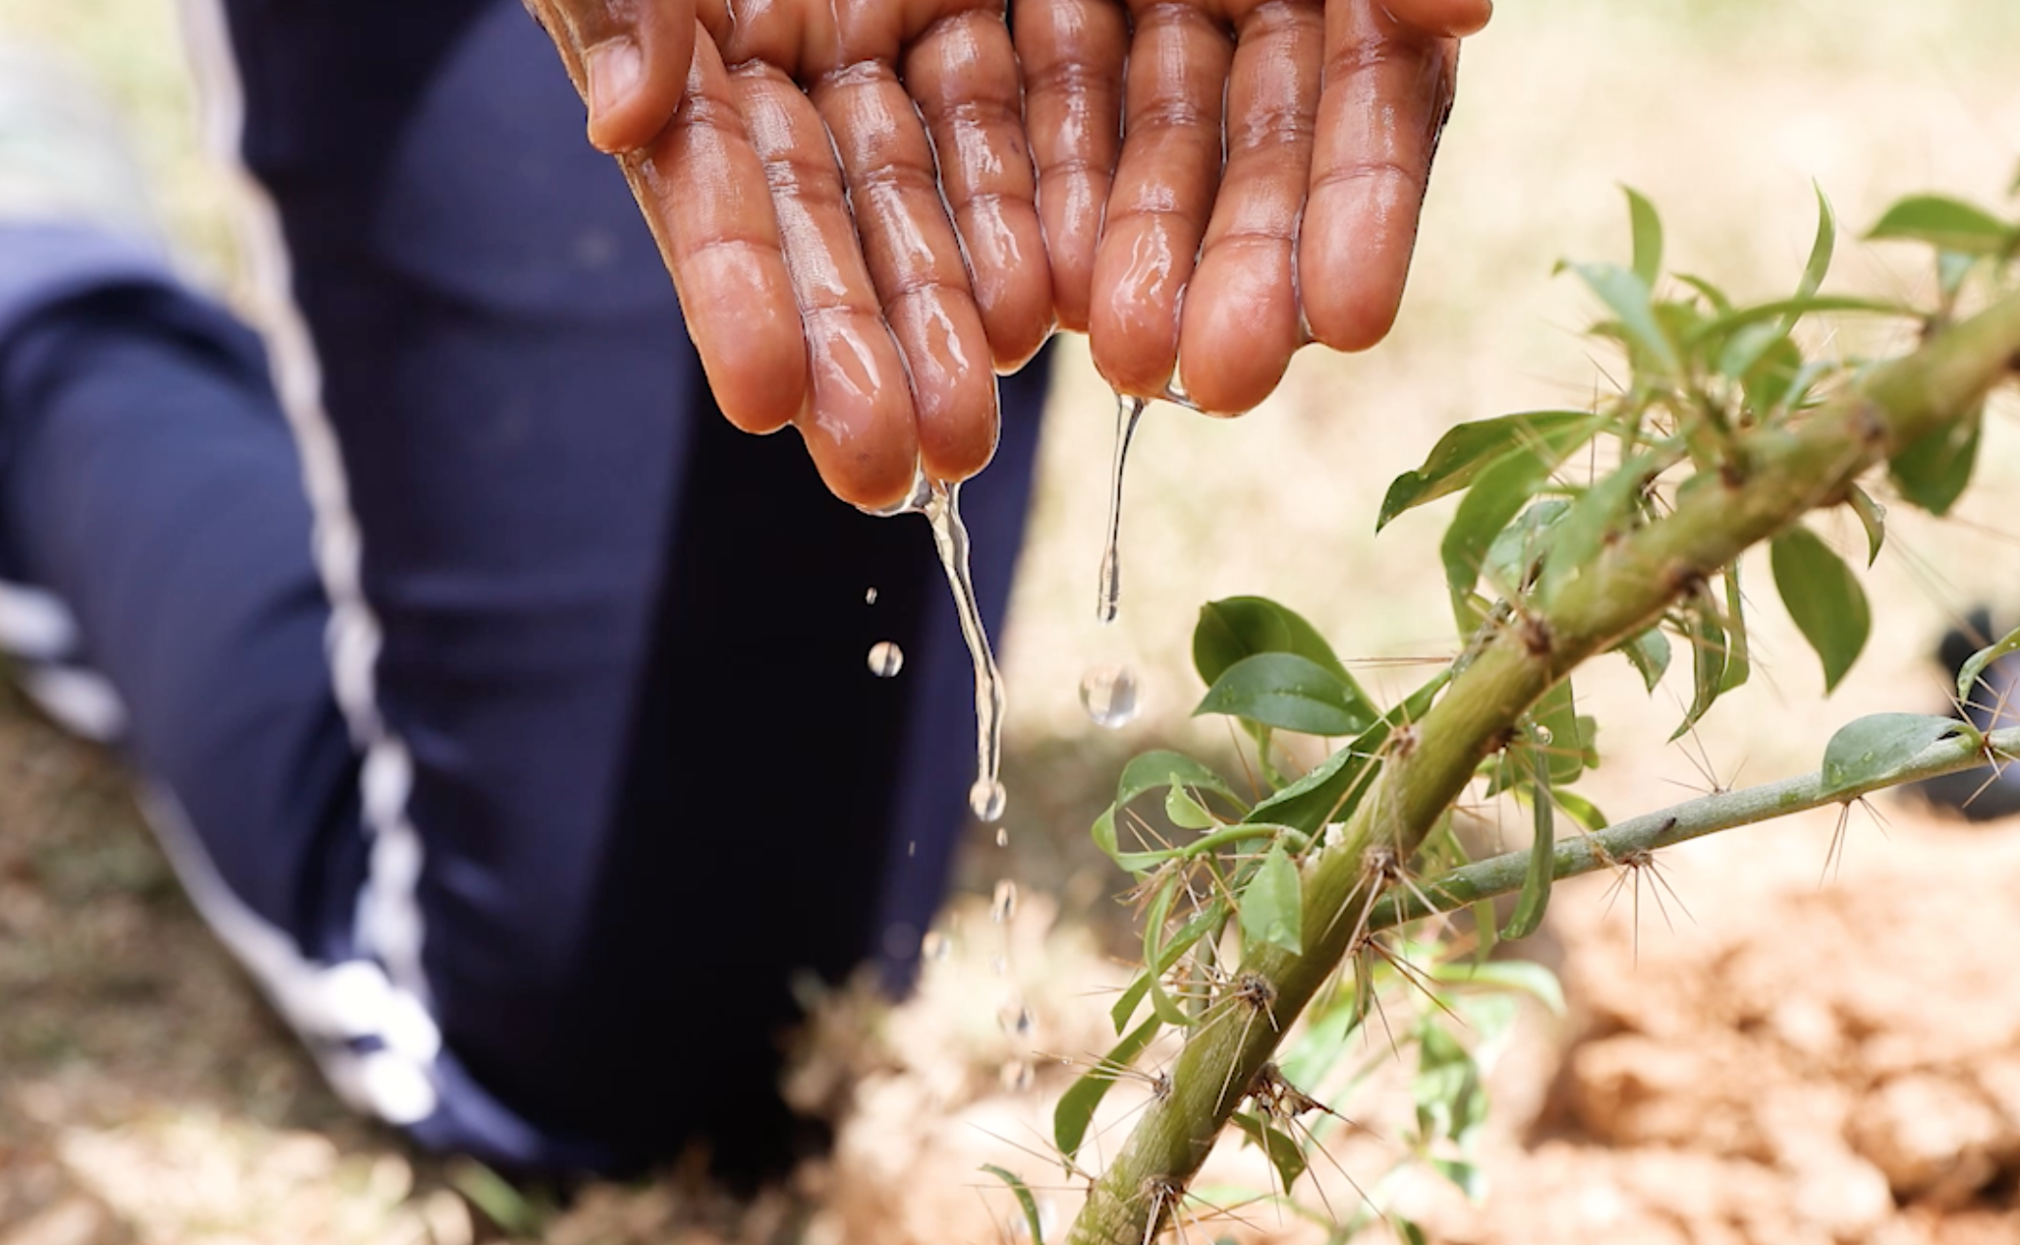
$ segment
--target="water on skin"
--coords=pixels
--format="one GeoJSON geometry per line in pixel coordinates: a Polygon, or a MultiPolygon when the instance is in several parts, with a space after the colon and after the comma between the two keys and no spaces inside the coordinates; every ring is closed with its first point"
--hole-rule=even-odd
{"type": "Polygon", "coordinates": [[[1097,617],[1101,623],[1112,623],[1118,615],[1120,594],[1120,568],[1119,545],[1123,481],[1129,449],[1138,424],[1147,404],[1144,398],[1127,398],[1117,394],[1117,429],[1111,476],[1110,502],[1105,544],[1099,573],[1097,617]]]}
{"type": "Polygon", "coordinates": [[[1091,721],[1106,729],[1119,729],[1134,720],[1138,711],[1138,689],[1136,677],[1131,669],[1124,665],[1109,664],[1092,667],[1082,675],[1079,692],[1081,704],[1091,721]]]}
{"type": "Polygon", "coordinates": [[[893,678],[903,669],[904,654],[900,646],[893,641],[883,640],[873,645],[867,654],[867,665],[872,674],[880,678],[893,678]]]}

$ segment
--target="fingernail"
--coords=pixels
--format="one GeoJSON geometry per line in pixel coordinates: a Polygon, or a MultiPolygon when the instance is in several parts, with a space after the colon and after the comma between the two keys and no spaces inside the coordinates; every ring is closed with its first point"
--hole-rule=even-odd
{"type": "Polygon", "coordinates": [[[636,90],[643,76],[642,50],[629,38],[616,38],[597,45],[589,50],[586,60],[589,82],[590,106],[592,119],[600,119],[621,106],[636,90]]]}

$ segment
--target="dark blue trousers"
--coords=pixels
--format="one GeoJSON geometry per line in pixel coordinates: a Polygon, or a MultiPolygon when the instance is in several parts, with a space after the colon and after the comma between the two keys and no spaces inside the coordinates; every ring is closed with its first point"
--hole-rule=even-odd
{"type": "MultiPolygon", "coordinates": [[[[870,958],[901,979],[943,891],[974,762],[967,660],[923,521],[867,518],[825,494],[794,436],[738,435],[714,411],[660,262],[615,167],[582,140],[582,110],[545,39],[514,0],[232,0],[226,8],[245,98],[244,158],[279,210],[298,303],[321,365],[320,402],[282,404],[260,342],[143,251],[77,227],[0,227],[0,642],[19,655],[22,682],[80,729],[117,740],[152,784],[155,821],[194,898],[348,1097],[434,1145],[520,1168],[624,1168],[704,1135],[733,1167],[781,1158],[775,1035],[794,1019],[793,974],[838,978],[870,958]],[[908,655],[901,678],[872,678],[866,650],[890,638],[908,655]]],[[[1029,486],[1044,372],[1004,381],[1004,434],[994,465],[964,491],[984,611],[1000,624],[1029,486]]]]}

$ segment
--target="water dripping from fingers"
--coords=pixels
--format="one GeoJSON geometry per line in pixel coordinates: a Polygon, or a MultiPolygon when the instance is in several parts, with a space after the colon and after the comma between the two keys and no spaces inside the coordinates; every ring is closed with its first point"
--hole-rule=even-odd
{"type": "Polygon", "coordinates": [[[1147,405],[1147,399],[1126,397],[1117,393],[1117,426],[1110,484],[1110,500],[1103,557],[1100,565],[1096,616],[1101,623],[1113,623],[1119,612],[1120,586],[1120,568],[1119,545],[1123,483],[1128,453],[1139,422],[1147,405]]]}

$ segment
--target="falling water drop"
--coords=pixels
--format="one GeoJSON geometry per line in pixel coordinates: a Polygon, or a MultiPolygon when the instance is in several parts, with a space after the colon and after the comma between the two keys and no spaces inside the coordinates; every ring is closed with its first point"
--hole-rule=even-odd
{"type": "Polygon", "coordinates": [[[1117,428],[1112,466],[1109,513],[1105,544],[1098,577],[1097,619],[1103,623],[1113,622],[1119,613],[1120,584],[1120,566],[1119,547],[1123,482],[1128,453],[1138,424],[1147,404],[1144,398],[1128,398],[1117,394],[1117,428]]]}
{"type": "Polygon", "coordinates": [[[1007,848],[1009,843],[1009,834],[1007,828],[999,826],[995,833],[995,842],[997,847],[1002,848],[1007,848]]]}
{"type": "Polygon", "coordinates": [[[1032,1035],[1035,1027],[1035,1018],[1029,1007],[1018,1001],[1014,1001],[999,1012],[998,1018],[1000,1027],[1005,1034],[1016,1038],[1027,1039],[1032,1035]]]}
{"type": "Polygon", "coordinates": [[[1027,1059],[1011,1059],[1003,1065],[1000,1075],[1001,1084],[1005,1090],[1012,1092],[1021,1092],[1030,1088],[1034,1078],[1034,1070],[1032,1065],[1027,1059]]]}
{"type": "Polygon", "coordinates": [[[871,586],[866,589],[864,597],[864,602],[866,606],[873,606],[878,602],[879,593],[877,587],[871,586]]]}
{"type": "Polygon", "coordinates": [[[1013,919],[1017,911],[1018,891],[1016,884],[1012,881],[1005,879],[997,883],[992,901],[991,916],[992,921],[998,924],[1003,924],[1013,919]]]}
{"type": "Polygon", "coordinates": [[[901,672],[904,662],[904,654],[900,646],[892,641],[886,640],[875,643],[868,652],[867,665],[872,674],[880,678],[890,679],[901,672]]]}
{"type": "Polygon", "coordinates": [[[1097,725],[1109,729],[1119,729],[1135,719],[1138,709],[1138,688],[1135,675],[1127,666],[1110,664],[1092,667],[1083,674],[1079,690],[1080,701],[1089,718],[1097,725]]]}

